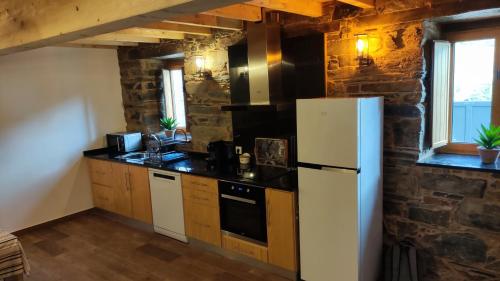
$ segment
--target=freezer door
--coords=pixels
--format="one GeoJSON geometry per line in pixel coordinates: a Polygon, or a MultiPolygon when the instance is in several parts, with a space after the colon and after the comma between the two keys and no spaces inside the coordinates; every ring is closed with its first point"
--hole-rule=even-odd
{"type": "Polygon", "coordinates": [[[358,142],[359,134],[359,99],[349,98],[332,98],[330,99],[301,99],[297,100],[297,137],[298,159],[299,162],[316,164],[336,167],[359,168],[358,142]]]}
{"type": "Polygon", "coordinates": [[[329,170],[331,171],[305,168],[299,168],[298,172],[299,180],[299,213],[300,247],[301,279],[308,281],[358,281],[358,258],[359,249],[358,242],[359,238],[358,229],[358,173],[348,170],[341,171],[329,170]]]}

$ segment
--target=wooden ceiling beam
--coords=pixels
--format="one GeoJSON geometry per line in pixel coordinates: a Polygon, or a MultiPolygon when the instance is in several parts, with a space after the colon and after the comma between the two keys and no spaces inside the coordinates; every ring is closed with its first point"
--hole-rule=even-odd
{"type": "Polygon", "coordinates": [[[261,8],[256,6],[243,4],[236,4],[225,7],[211,10],[202,13],[202,14],[215,16],[233,19],[241,20],[250,21],[254,22],[262,20],[262,12],[261,8]]]}
{"type": "Polygon", "coordinates": [[[167,23],[179,24],[192,26],[199,27],[203,27],[220,29],[229,30],[241,30],[244,28],[243,21],[218,17],[209,15],[199,14],[191,15],[176,17],[172,19],[161,21],[167,23]]]}
{"type": "Polygon", "coordinates": [[[81,39],[65,43],[59,44],[56,46],[70,46],[74,47],[83,46],[138,46],[138,42],[123,42],[119,41],[99,40],[91,38],[84,38],[86,39],[81,39]]]}
{"type": "Polygon", "coordinates": [[[114,32],[109,34],[125,36],[133,36],[146,38],[167,39],[173,39],[180,40],[184,39],[184,33],[168,31],[167,30],[157,29],[144,28],[134,27],[135,28],[130,28],[114,32]]]}
{"type": "MultiPolygon", "coordinates": [[[[69,43],[63,43],[55,46],[59,47],[63,47],[80,48],[88,48],[107,49],[115,49],[119,46],[115,45],[101,45],[87,44],[69,43]]],[[[130,43],[132,44],[128,46],[136,46],[139,44],[135,43],[130,43]]]]}
{"type": "Polygon", "coordinates": [[[84,39],[100,41],[121,42],[125,42],[146,43],[160,43],[162,39],[156,38],[146,37],[130,35],[125,34],[113,33],[106,33],[108,34],[104,34],[82,39],[80,40],[86,40],[84,39]]]}
{"type": "Polygon", "coordinates": [[[155,30],[161,30],[170,32],[174,33],[189,34],[207,36],[212,34],[211,29],[212,28],[207,27],[187,25],[183,24],[175,23],[161,22],[157,22],[159,23],[155,23],[149,24],[144,26],[144,28],[155,30]]]}
{"type": "Polygon", "coordinates": [[[373,0],[337,0],[340,2],[354,6],[365,9],[370,9],[375,7],[374,2],[373,0]]]}
{"type": "Polygon", "coordinates": [[[252,5],[253,5],[270,9],[275,10],[291,13],[312,17],[319,17],[323,15],[323,6],[321,1],[315,0],[253,0],[246,3],[252,5]]]}
{"type": "Polygon", "coordinates": [[[34,1],[4,0],[0,3],[0,49],[0,55],[29,49],[58,44],[79,39],[83,36],[92,36],[147,24],[186,15],[199,13],[244,2],[244,0],[139,0],[130,1],[116,0],[42,0],[34,1]]]}
{"type": "Polygon", "coordinates": [[[155,29],[136,27],[135,27],[117,31],[89,37],[73,41],[71,43],[81,44],[102,45],[113,44],[111,43],[116,42],[118,46],[123,46],[119,43],[130,43],[134,44],[141,43],[160,43],[161,39],[175,39],[179,40],[184,39],[184,33],[175,32],[167,31],[159,29],[155,29]],[[100,42],[105,42],[105,44],[96,44],[100,42]]]}

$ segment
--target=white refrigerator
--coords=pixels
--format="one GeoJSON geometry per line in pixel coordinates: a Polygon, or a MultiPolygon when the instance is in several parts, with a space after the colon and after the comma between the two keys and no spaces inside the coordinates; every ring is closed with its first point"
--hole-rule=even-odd
{"type": "Polygon", "coordinates": [[[382,158],[383,124],[383,97],[371,98],[339,98],[301,99],[297,100],[297,133],[298,165],[300,256],[300,265],[301,279],[307,281],[376,281],[381,267],[382,245],[382,158]]]}

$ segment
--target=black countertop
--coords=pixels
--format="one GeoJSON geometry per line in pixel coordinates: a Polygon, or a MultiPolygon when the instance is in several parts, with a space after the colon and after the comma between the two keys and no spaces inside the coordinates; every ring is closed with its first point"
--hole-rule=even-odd
{"type": "Polygon", "coordinates": [[[479,156],[475,155],[444,154],[434,154],[417,162],[417,165],[421,166],[425,166],[445,168],[449,168],[467,170],[496,173],[500,173],[500,160],[492,164],[486,164],[482,163],[479,156]]]}
{"type": "Polygon", "coordinates": [[[265,188],[268,187],[289,191],[293,191],[297,190],[297,172],[294,170],[286,170],[283,168],[278,168],[267,166],[256,166],[255,169],[269,173],[275,173],[280,176],[263,179],[256,178],[251,180],[242,178],[235,173],[231,173],[215,170],[208,169],[206,161],[206,155],[198,153],[189,153],[188,159],[174,162],[161,162],[155,163],[124,160],[115,158],[118,155],[109,154],[106,149],[87,150],[83,153],[85,157],[96,159],[116,162],[156,169],[195,175],[213,178],[220,180],[235,182],[252,185],[265,188]]]}

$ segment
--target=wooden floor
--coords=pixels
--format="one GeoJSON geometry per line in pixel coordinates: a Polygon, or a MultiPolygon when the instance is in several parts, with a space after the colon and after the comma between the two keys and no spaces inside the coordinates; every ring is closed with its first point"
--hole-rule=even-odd
{"type": "Polygon", "coordinates": [[[201,280],[214,281],[247,281],[256,280],[283,281],[288,280],[264,270],[208,252],[163,236],[129,226],[103,216],[98,213],[91,212],[72,217],[68,220],[29,231],[19,235],[20,239],[29,259],[32,271],[30,276],[24,279],[35,281],[57,281],[62,280],[75,281],[102,280],[125,281],[151,280],[176,281],[201,280]]]}

